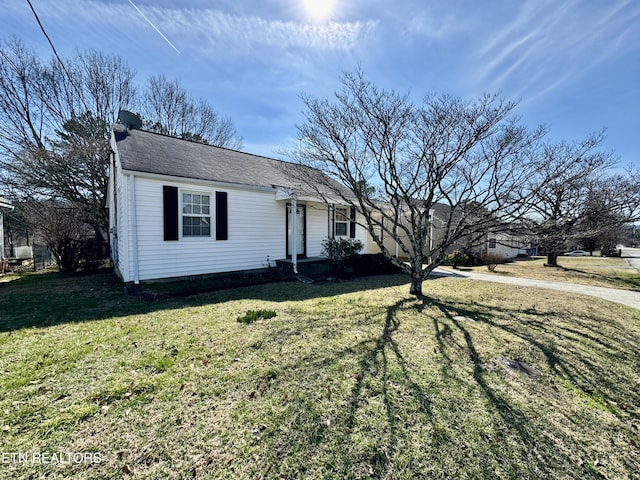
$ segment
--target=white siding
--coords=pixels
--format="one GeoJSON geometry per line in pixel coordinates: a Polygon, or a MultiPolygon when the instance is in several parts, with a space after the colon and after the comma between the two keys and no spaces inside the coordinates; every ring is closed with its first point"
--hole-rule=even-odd
{"type": "MultiPolygon", "coordinates": [[[[329,222],[329,210],[327,204],[317,203],[307,203],[307,256],[321,256],[322,252],[322,242],[331,235],[331,231],[334,227],[329,222]]],[[[368,233],[365,227],[357,223],[363,223],[364,219],[358,211],[356,219],[356,226],[355,239],[360,240],[363,245],[362,253],[368,253],[366,250],[368,233]]],[[[350,230],[350,223],[347,226],[347,238],[349,238],[350,230]]],[[[340,207],[338,204],[337,208],[346,208],[349,212],[349,206],[340,207]]]]}
{"type": "Polygon", "coordinates": [[[180,241],[163,241],[162,187],[169,183],[156,180],[145,179],[136,177],[139,271],[141,280],[259,268],[263,268],[268,255],[271,259],[284,257],[283,240],[284,236],[284,227],[279,217],[284,221],[284,207],[276,203],[272,194],[226,189],[217,189],[184,183],[171,183],[179,188],[179,197],[182,190],[197,190],[211,195],[213,208],[215,191],[226,191],[228,195],[228,240],[215,241],[215,219],[212,211],[212,237],[194,238],[183,238],[180,231],[180,241]]]}
{"type": "Polygon", "coordinates": [[[486,251],[489,253],[498,255],[507,258],[513,258],[520,254],[527,254],[527,245],[523,240],[518,237],[501,234],[495,234],[493,235],[489,234],[487,239],[494,239],[495,243],[493,247],[491,247],[492,243],[488,240],[486,244],[486,251]]]}
{"type": "MultiPolygon", "coordinates": [[[[362,225],[357,224],[355,234],[357,239],[362,242],[363,248],[360,253],[372,253],[367,250],[367,242],[369,235],[367,228],[362,225]]],[[[357,212],[356,218],[357,222],[366,223],[361,213],[357,212]]]]}
{"type": "Polygon", "coordinates": [[[307,257],[320,256],[322,252],[322,243],[328,236],[328,206],[325,204],[307,202],[306,207],[307,222],[306,253],[307,257]]]}
{"type": "MultiPolygon", "coordinates": [[[[275,201],[275,191],[251,191],[238,188],[220,187],[183,181],[167,181],[136,176],[136,201],[139,278],[144,280],[264,268],[267,264],[267,257],[271,262],[286,257],[286,201],[275,201]],[[193,238],[182,238],[181,228],[179,241],[163,241],[163,185],[178,186],[180,199],[182,190],[201,192],[211,195],[212,213],[212,228],[211,237],[193,238]],[[227,192],[228,210],[228,240],[215,240],[215,191],[227,192]]],[[[307,256],[320,255],[322,241],[327,235],[327,209],[319,204],[315,205],[307,204],[307,256]]],[[[132,269],[130,275],[126,280],[132,280],[132,269]]]]}
{"type": "MultiPolygon", "coordinates": [[[[135,174],[135,201],[133,203],[131,173],[123,174],[117,154],[114,160],[116,166],[112,177],[115,196],[110,192],[109,202],[111,227],[117,227],[117,235],[113,240],[117,250],[116,267],[125,282],[134,281],[134,248],[137,248],[139,281],[146,280],[264,268],[269,262],[286,257],[286,201],[275,201],[275,191],[246,190],[238,187],[215,186],[210,183],[176,179],[161,179],[148,177],[143,174],[135,174]],[[211,237],[195,238],[182,238],[182,229],[180,225],[180,239],[176,241],[165,241],[163,219],[163,185],[178,187],[179,200],[183,191],[194,191],[211,195],[212,227],[211,237]],[[227,193],[228,213],[228,240],[215,240],[215,191],[227,193]],[[133,246],[134,203],[136,207],[135,218],[137,225],[137,246],[133,246]]],[[[327,238],[329,231],[327,204],[311,202],[299,202],[306,205],[306,254],[311,257],[321,255],[323,240],[327,238]]],[[[366,229],[357,225],[356,237],[366,244],[366,229]]]]}

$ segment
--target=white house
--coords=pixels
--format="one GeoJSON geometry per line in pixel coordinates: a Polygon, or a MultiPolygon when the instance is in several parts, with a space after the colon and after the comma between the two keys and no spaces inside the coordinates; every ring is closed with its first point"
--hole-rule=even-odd
{"type": "Polygon", "coordinates": [[[487,240],[482,253],[494,254],[506,259],[513,258],[520,256],[529,256],[537,254],[537,249],[530,237],[513,235],[506,233],[491,233],[487,235],[487,240]]]}
{"type": "Polygon", "coordinates": [[[113,151],[110,168],[108,199],[112,259],[117,273],[125,282],[132,282],[266,268],[279,259],[291,258],[295,269],[298,258],[320,256],[324,238],[339,236],[356,238],[366,244],[366,230],[358,224],[359,214],[346,206],[323,185],[328,179],[321,172],[290,163],[228,149],[211,146],[114,124],[111,141],[113,151]],[[304,184],[302,177],[318,179],[315,185],[304,184]],[[305,175],[297,175],[303,168],[305,175]]]}

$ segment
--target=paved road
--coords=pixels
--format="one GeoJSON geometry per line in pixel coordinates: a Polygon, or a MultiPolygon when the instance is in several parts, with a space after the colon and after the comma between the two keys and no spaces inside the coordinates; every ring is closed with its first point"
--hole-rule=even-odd
{"type": "MultiPolygon", "coordinates": [[[[432,273],[437,276],[446,276],[464,278],[476,280],[547,289],[591,296],[600,298],[629,306],[633,308],[640,309],[640,292],[601,287],[589,286],[569,283],[548,281],[513,277],[503,277],[498,275],[486,274],[468,271],[453,271],[448,269],[438,268],[432,273]]],[[[640,249],[636,249],[639,255],[640,255],[640,249]]]]}
{"type": "Polygon", "coordinates": [[[640,248],[622,248],[622,256],[627,262],[630,266],[634,268],[640,272],[640,248]]]}

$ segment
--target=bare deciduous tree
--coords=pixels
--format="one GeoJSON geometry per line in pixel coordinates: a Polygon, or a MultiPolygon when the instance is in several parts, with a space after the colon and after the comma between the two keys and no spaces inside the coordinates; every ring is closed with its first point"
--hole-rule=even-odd
{"type": "Polygon", "coordinates": [[[177,79],[170,81],[164,76],[153,76],[149,78],[147,88],[143,95],[142,115],[145,120],[145,129],[167,135],[175,136],[198,142],[222,147],[238,149],[242,147],[242,140],[237,135],[233,123],[230,119],[221,117],[219,113],[204,100],[194,101],[177,79]]]}
{"type": "Polygon", "coordinates": [[[639,205],[638,188],[629,175],[610,175],[611,170],[615,163],[614,153],[597,150],[604,138],[604,131],[587,136],[584,140],[571,143],[563,142],[545,144],[537,161],[538,166],[531,191],[534,197],[529,218],[540,243],[540,249],[546,253],[548,266],[558,266],[558,255],[565,249],[568,242],[577,242],[580,238],[595,237],[609,229],[615,228],[637,217],[639,205]]]}
{"type": "Polygon", "coordinates": [[[90,51],[66,60],[64,71],[56,59],[44,65],[33,51],[28,50],[19,39],[14,38],[0,46],[0,54],[3,60],[0,67],[0,176],[7,191],[17,198],[30,199],[62,199],[83,212],[84,221],[91,225],[100,239],[108,224],[106,210],[107,171],[110,150],[109,141],[109,127],[121,107],[135,101],[134,73],[121,59],[90,51]]]}
{"type": "Polygon", "coordinates": [[[304,162],[319,169],[349,189],[350,193],[330,182],[324,185],[344,202],[357,208],[364,219],[363,224],[387,258],[411,276],[410,293],[421,297],[423,280],[443,261],[446,252],[456,243],[478,241],[490,228],[497,229],[523,215],[529,205],[530,193],[526,189],[535,166],[528,160],[544,130],[528,131],[511,116],[515,105],[494,95],[486,95],[471,103],[451,96],[426,96],[421,104],[413,104],[407,95],[380,89],[365,79],[361,72],[343,75],[341,91],[336,93],[334,101],[302,96],[305,107],[305,122],[299,126],[300,147],[295,153],[304,162]],[[397,259],[382,237],[392,237],[407,262],[397,259]]]}
{"type": "MultiPolygon", "coordinates": [[[[0,44],[0,188],[15,199],[61,202],[80,216],[83,223],[91,226],[98,241],[103,238],[108,224],[106,200],[110,147],[109,143],[110,127],[121,108],[135,110],[139,102],[134,81],[135,73],[122,59],[95,51],[76,53],[73,57],[64,59],[64,68],[56,57],[45,63],[19,39],[14,37],[0,44]]],[[[241,143],[230,120],[224,119],[206,102],[194,103],[177,81],[169,82],[163,77],[152,77],[145,99],[154,130],[220,146],[239,147],[241,143]]]]}
{"type": "Polygon", "coordinates": [[[32,225],[43,237],[56,262],[59,269],[64,272],[75,272],[80,264],[83,240],[87,237],[87,226],[82,219],[83,214],[82,210],[63,201],[49,200],[45,201],[29,201],[25,203],[26,209],[32,225]]]}
{"type": "Polygon", "coordinates": [[[24,150],[47,149],[56,138],[56,132],[61,131],[66,122],[90,112],[95,118],[103,120],[107,126],[115,120],[119,109],[136,103],[136,95],[134,82],[135,73],[120,58],[93,51],[78,54],[74,57],[65,60],[66,72],[62,68],[57,60],[51,60],[48,64],[41,62],[36,53],[26,47],[20,39],[14,37],[0,44],[0,151],[2,157],[20,155],[24,150]]]}
{"type": "Polygon", "coordinates": [[[634,181],[632,175],[626,174],[617,174],[592,180],[592,185],[586,203],[585,213],[583,217],[578,223],[576,230],[576,240],[581,246],[592,254],[596,250],[600,250],[602,255],[616,254],[616,245],[622,241],[624,224],[637,220],[640,210],[640,185],[634,181]]]}
{"type": "Polygon", "coordinates": [[[102,239],[108,223],[108,218],[105,205],[107,189],[109,157],[110,150],[108,138],[105,137],[105,122],[96,118],[88,112],[78,118],[74,118],[64,123],[62,131],[58,132],[59,138],[47,149],[29,149],[13,157],[6,168],[3,178],[6,186],[11,187],[21,198],[29,200],[62,199],[81,211],[83,221],[92,227],[97,238],[102,239]]]}
{"type": "Polygon", "coordinates": [[[45,136],[53,127],[50,113],[40,97],[36,83],[36,79],[41,78],[43,68],[35,52],[29,49],[17,38],[13,37],[0,45],[0,155],[7,156],[15,155],[25,149],[36,148],[44,148],[46,140],[45,136]]]}
{"type": "Polygon", "coordinates": [[[121,108],[132,108],[137,105],[138,99],[135,81],[135,71],[119,57],[105,54],[94,50],[76,53],[73,57],[65,59],[65,70],[55,58],[47,66],[42,78],[37,83],[42,98],[52,115],[63,122],[89,112],[95,117],[105,122],[107,129],[116,118],[121,108]]]}

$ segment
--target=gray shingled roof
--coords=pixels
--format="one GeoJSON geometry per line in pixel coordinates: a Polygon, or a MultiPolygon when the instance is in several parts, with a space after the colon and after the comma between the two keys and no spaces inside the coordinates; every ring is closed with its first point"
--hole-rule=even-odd
{"type": "MultiPolygon", "coordinates": [[[[307,184],[317,178],[317,185],[330,180],[317,170],[291,163],[233,150],[203,144],[139,130],[131,130],[126,134],[122,133],[116,124],[114,131],[122,167],[126,170],[172,176],[190,179],[196,179],[262,187],[283,187],[302,192],[313,193],[315,189],[307,184]]],[[[321,187],[320,191],[326,194],[331,193],[327,187],[321,187]]]]}

